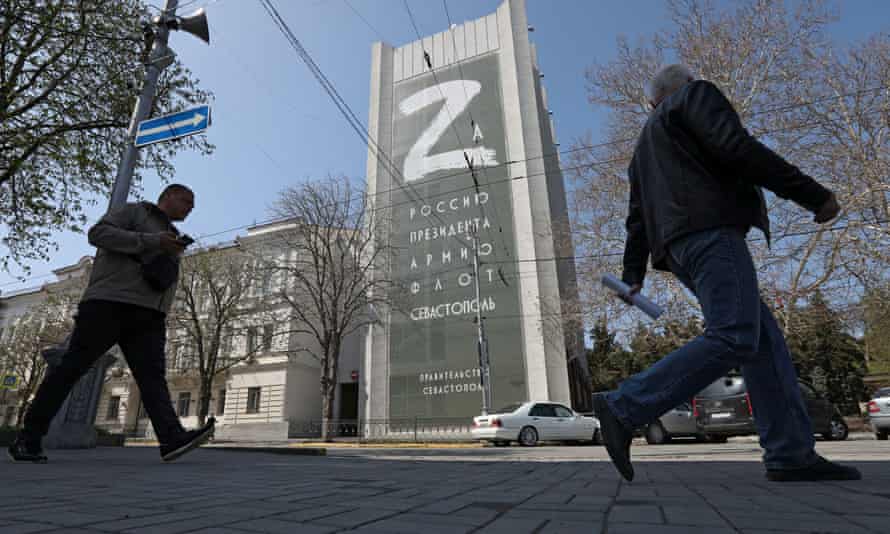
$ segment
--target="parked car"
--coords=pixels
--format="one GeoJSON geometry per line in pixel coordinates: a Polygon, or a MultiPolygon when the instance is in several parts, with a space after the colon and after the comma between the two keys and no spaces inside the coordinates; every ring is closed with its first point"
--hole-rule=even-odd
{"type": "MultiPolygon", "coordinates": [[[[735,436],[757,434],[750,399],[742,376],[726,376],[715,381],[700,392],[693,400],[693,410],[698,423],[702,431],[709,436],[735,436]]],[[[799,380],[799,385],[815,432],[827,440],[845,440],[848,435],[848,427],[837,408],[827,399],[822,396],[809,384],[799,380]]]]}
{"type": "Polygon", "coordinates": [[[646,425],[643,429],[643,434],[648,444],[662,444],[670,442],[674,437],[693,437],[699,441],[726,442],[726,436],[707,436],[698,424],[693,410],[691,402],[685,402],[662,415],[657,421],[646,425]]]}
{"type": "Polygon", "coordinates": [[[869,422],[878,440],[887,440],[890,433],[890,388],[882,388],[877,390],[868,404],[868,416],[869,422]]]}
{"type": "Polygon", "coordinates": [[[599,443],[599,422],[596,418],[582,415],[561,404],[547,401],[532,401],[510,405],[498,410],[492,414],[474,417],[471,433],[474,439],[490,441],[499,446],[505,446],[515,441],[524,446],[534,446],[542,441],[589,442],[599,443]]]}

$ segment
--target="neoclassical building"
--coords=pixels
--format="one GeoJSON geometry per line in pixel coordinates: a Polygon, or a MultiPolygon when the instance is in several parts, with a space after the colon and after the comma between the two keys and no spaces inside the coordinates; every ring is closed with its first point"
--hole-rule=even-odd
{"type": "MultiPolygon", "coordinates": [[[[277,440],[318,433],[321,418],[320,363],[300,349],[314,342],[310,337],[290,332],[295,329],[286,303],[275,296],[279,284],[288,283],[282,276],[256,269],[238,304],[238,319],[227,324],[220,348],[220,361],[226,369],[214,377],[208,414],[217,418],[217,438],[260,440],[277,440]]],[[[150,422],[141,404],[139,390],[121,355],[112,351],[118,361],[108,369],[95,412],[95,426],[109,432],[152,438],[153,434],[150,422]]],[[[185,426],[196,426],[198,422],[200,379],[193,342],[177,322],[174,311],[168,316],[167,375],[172,401],[185,426]]],[[[360,354],[364,347],[364,331],[348,337],[341,350],[334,413],[338,419],[355,420],[358,414],[358,386],[360,354]]],[[[249,249],[253,254],[248,261],[255,265],[269,259],[270,253],[285,257],[290,251],[262,245],[269,237],[287,227],[287,222],[253,226],[235,241],[195,251],[192,255],[207,255],[220,265],[249,249]]],[[[57,280],[41,286],[2,296],[0,327],[13,324],[17,318],[45,299],[48,286],[83,284],[91,266],[91,258],[85,257],[78,264],[55,271],[57,280]]],[[[211,312],[210,305],[200,300],[204,296],[198,287],[195,311],[205,315],[211,312]]],[[[0,418],[9,408],[0,404],[0,418]]]]}

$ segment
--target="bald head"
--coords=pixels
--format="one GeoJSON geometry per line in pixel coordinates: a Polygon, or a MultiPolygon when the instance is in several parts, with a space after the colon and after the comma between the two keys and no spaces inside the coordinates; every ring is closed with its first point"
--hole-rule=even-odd
{"type": "Polygon", "coordinates": [[[647,95],[653,108],[657,106],[662,100],[682,87],[695,79],[688,67],[681,64],[674,64],[661,69],[650,82],[647,95]]]}

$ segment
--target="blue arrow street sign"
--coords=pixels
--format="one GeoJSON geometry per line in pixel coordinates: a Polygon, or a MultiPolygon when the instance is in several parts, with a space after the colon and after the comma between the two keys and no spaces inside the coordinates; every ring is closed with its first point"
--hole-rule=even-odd
{"type": "Polygon", "coordinates": [[[135,141],[135,146],[139,147],[155,143],[174,139],[203,132],[210,125],[210,106],[205,105],[188,110],[140,122],[137,129],[135,141]]]}

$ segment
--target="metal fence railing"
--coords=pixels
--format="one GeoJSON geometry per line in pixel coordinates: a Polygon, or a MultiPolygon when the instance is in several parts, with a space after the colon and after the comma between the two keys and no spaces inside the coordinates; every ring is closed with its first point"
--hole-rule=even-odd
{"type": "Polygon", "coordinates": [[[322,429],[326,425],[329,438],[353,438],[360,442],[382,441],[425,442],[470,441],[471,437],[472,419],[464,417],[438,418],[416,417],[381,419],[331,420],[325,422],[321,420],[289,420],[289,438],[318,438],[322,436],[322,429]]]}

